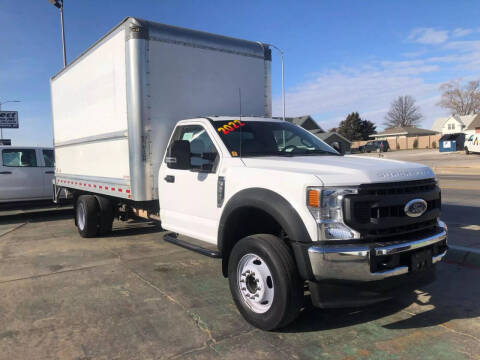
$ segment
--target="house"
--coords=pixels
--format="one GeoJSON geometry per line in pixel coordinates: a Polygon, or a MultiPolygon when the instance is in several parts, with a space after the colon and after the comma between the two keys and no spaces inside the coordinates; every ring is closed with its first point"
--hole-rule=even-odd
{"type": "Polygon", "coordinates": [[[452,115],[448,117],[437,118],[432,126],[432,130],[440,132],[444,135],[446,134],[459,133],[464,132],[469,126],[473,121],[480,117],[480,114],[474,114],[472,115],[459,116],[457,115],[452,115]]]}
{"type": "Polygon", "coordinates": [[[478,116],[465,128],[465,132],[472,133],[480,133],[480,116],[478,116]]]}
{"type": "Polygon", "coordinates": [[[319,132],[315,133],[316,136],[328,144],[332,146],[336,143],[338,144],[340,149],[342,153],[349,152],[351,151],[351,146],[352,142],[340,134],[336,132],[332,131],[328,132],[319,132]]]}
{"type": "MultiPolygon", "coordinates": [[[[306,116],[292,117],[286,117],[285,120],[291,123],[298,125],[307,130],[312,132],[316,131],[317,133],[318,131],[323,133],[324,131],[313,118],[309,115],[304,115],[306,116]]],[[[280,117],[276,117],[276,119],[283,119],[280,117]]]]}
{"type": "Polygon", "coordinates": [[[410,126],[408,127],[396,127],[387,129],[379,133],[370,135],[370,137],[376,140],[387,140],[391,149],[410,149],[414,148],[413,144],[417,141],[417,148],[430,148],[438,146],[438,141],[440,137],[439,132],[410,126]]]}

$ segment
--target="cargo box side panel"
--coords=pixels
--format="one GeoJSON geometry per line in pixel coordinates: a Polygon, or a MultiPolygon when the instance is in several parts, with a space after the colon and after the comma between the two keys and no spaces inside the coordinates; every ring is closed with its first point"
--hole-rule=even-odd
{"type": "Polygon", "coordinates": [[[57,176],[62,175],[82,176],[90,178],[99,178],[120,179],[128,182],[130,177],[128,148],[125,47],[125,31],[121,27],[79,58],[51,81],[52,105],[54,124],[56,171],[57,176]]]}
{"type": "MultiPolygon", "coordinates": [[[[149,117],[151,145],[150,150],[151,171],[154,178],[152,183],[157,184],[158,171],[161,164],[168,140],[177,121],[190,118],[215,115],[238,116],[240,112],[239,88],[241,91],[242,115],[264,116],[269,109],[266,105],[266,87],[265,78],[270,75],[266,73],[270,66],[262,56],[249,56],[221,50],[198,47],[182,44],[150,40],[148,46],[149,66],[149,117]]],[[[155,195],[158,188],[153,191],[155,195]]]]}

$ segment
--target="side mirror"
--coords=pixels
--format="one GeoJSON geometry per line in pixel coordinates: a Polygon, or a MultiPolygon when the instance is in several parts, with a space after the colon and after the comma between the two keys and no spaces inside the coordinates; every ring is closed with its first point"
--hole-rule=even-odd
{"type": "Polygon", "coordinates": [[[172,144],[167,154],[166,161],[168,168],[174,169],[185,170],[189,170],[191,167],[190,160],[191,156],[190,149],[190,142],[185,140],[175,140],[172,144]]]}

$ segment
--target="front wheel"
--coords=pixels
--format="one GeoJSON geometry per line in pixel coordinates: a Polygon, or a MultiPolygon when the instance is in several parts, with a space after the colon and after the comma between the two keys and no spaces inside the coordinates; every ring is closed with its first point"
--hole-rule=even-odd
{"type": "Polygon", "coordinates": [[[465,147],[465,154],[468,155],[470,154],[470,152],[468,148],[469,147],[465,147]]]}
{"type": "Polygon", "coordinates": [[[243,238],[235,245],[229,258],[228,269],[229,284],[233,299],[244,318],[253,325],[264,330],[271,330],[283,327],[296,319],[300,312],[303,302],[303,281],[299,278],[291,251],[284,241],[270,234],[258,234],[243,238]]]}

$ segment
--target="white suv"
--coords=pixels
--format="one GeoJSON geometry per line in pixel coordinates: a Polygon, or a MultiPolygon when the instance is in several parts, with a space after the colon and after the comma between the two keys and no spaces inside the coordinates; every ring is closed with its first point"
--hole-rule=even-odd
{"type": "Polygon", "coordinates": [[[53,188],[52,181],[54,174],[54,152],[52,148],[20,147],[4,146],[0,146],[0,203],[52,199],[53,188]]]}

